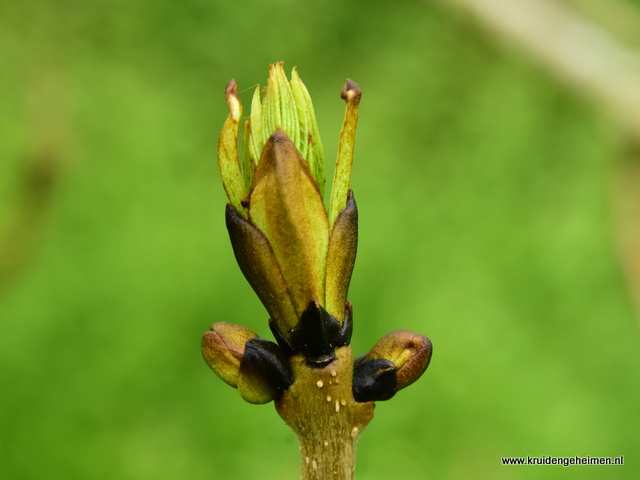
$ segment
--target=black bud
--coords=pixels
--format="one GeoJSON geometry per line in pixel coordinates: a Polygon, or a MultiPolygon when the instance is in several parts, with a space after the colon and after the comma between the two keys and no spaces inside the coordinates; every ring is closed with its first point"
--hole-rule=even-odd
{"type": "Polygon", "coordinates": [[[317,300],[313,300],[309,304],[300,317],[300,320],[295,329],[291,337],[291,345],[295,351],[304,354],[310,364],[320,366],[328,364],[335,359],[334,349],[338,344],[338,338],[340,335],[340,322],[332,316],[319,304],[317,300]]]}
{"type": "Polygon", "coordinates": [[[355,368],[353,382],[353,394],[356,401],[360,402],[388,400],[395,395],[397,382],[395,365],[389,360],[385,359],[375,359],[359,363],[355,368]]]}
{"type": "Polygon", "coordinates": [[[240,364],[238,389],[242,397],[250,403],[265,403],[288,389],[293,384],[293,378],[286,355],[275,343],[259,338],[252,338],[246,342],[244,354],[240,364]]]}

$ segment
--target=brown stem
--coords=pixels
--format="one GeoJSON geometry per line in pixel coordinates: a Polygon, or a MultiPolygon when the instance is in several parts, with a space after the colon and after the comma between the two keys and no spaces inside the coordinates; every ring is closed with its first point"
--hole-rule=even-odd
{"type": "Polygon", "coordinates": [[[352,480],[355,466],[356,445],[360,434],[372,418],[374,406],[373,402],[356,402],[352,393],[353,367],[352,348],[347,346],[336,349],[337,360],[322,368],[310,366],[302,355],[295,355],[290,359],[295,382],[276,403],[276,408],[279,414],[296,433],[300,441],[300,449],[302,457],[302,480],[352,480]]]}
{"type": "Polygon", "coordinates": [[[640,181],[640,141],[628,139],[623,151],[623,157],[616,165],[613,194],[613,216],[619,252],[621,259],[621,266],[626,278],[627,287],[636,309],[637,319],[640,320],[640,226],[638,220],[640,216],[640,192],[638,188],[640,181]]]}

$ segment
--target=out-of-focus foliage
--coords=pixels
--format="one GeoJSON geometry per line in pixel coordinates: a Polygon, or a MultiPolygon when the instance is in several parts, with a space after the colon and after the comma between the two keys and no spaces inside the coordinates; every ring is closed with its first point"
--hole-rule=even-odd
{"type": "Polygon", "coordinates": [[[610,180],[618,149],[595,111],[530,63],[485,36],[477,26],[427,2],[165,1],[25,1],[0,3],[0,246],[22,252],[18,266],[4,273],[0,289],[0,477],[10,479],[297,479],[298,442],[270,406],[250,406],[210,372],[200,354],[200,337],[214,321],[240,323],[268,337],[267,316],[235,264],[223,220],[225,198],[215,163],[216,139],[227,112],[223,88],[233,76],[248,107],[254,84],[265,82],[268,63],[281,60],[298,67],[312,95],[329,165],[335,154],[345,104],[338,97],[346,76],[357,80],[363,91],[352,185],[360,208],[360,245],[350,295],[354,308],[354,350],[363,354],[385,333],[402,327],[428,335],[434,344],[434,360],[423,378],[388,404],[380,403],[359,445],[357,475],[360,480],[454,478],[639,478],[638,399],[640,395],[640,337],[619,266],[610,216],[610,180]],[[499,458],[507,455],[626,456],[625,467],[505,467],[499,458]],[[53,166],[54,186],[28,228],[21,226],[25,208],[25,172],[44,157],[53,166]]]}

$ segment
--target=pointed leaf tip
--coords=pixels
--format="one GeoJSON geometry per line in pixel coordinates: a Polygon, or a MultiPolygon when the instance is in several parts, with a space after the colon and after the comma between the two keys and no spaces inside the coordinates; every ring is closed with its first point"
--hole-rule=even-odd
{"type": "Polygon", "coordinates": [[[242,114],[242,109],[237,90],[237,85],[234,79],[231,79],[227,86],[226,91],[226,97],[228,106],[231,118],[234,122],[239,122],[242,114]]]}
{"type": "Polygon", "coordinates": [[[351,172],[353,160],[358,114],[358,109],[361,97],[361,91],[357,83],[350,79],[348,79],[341,92],[341,96],[346,102],[346,110],[338,148],[338,152],[329,206],[329,223],[332,228],[340,211],[344,208],[347,201],[347,194],[349,189],[351,172]]]}
{"type": "Polygon", "coordinates": [[[247,216],[246,211],[242,205],[242,200],[245,196],[244,189],[244,180],[241,169],[238,152],[238,129],[239,123],[242,113],[242,106],[237,93],[237,87],[234,80],[231,80],[226,89],[226,98],[229,109],[229,113],[221,131],[218,144],[218,162],[222,183],[230,203],[234,205],[243,217],[247,216]]]}

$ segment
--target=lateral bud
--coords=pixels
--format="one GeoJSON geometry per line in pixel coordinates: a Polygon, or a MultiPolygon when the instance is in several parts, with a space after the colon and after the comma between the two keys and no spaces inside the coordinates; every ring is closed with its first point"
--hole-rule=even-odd
{"type": "Polygon", "coordinates": [[[219,322],[212,325],[210,330],[203,335],[202,342],[202,353],[205,360],[208,365],[223,381],[234,388],[238,388],[238,376],[241,362],[245,352],[245,345],[249,339],[257,337],[256,333],[245,327],[224,322],[219,322]]]}
{"type": "Polygon", "coordinates": [[[380,401],[388,400],[394,396],[397,390],[397,381],[396,368],[392,362],[383,358],[379,358],[360,362],[355,364],[352,389],[355,400],[359,402],[380,401]]]}
{"type": "Polygon", "coordinates": [[[396,368],[397,383],[396,390],[400,390],[415,382],[424,372],[428,366],[432,355],[432,345],[428,337],[405,330],[396,330],[382,337],[364,358],[363,363],[371,360],[380,359],[386,359],[392,362],[396,368]]]}
{"type": "Polygon", "coordinates": [[[279,396],[293,384],[293,378],[287,357],[277,344],[261,338],[252,338],[246,342],[244,354],[240,364],[238,382],[238,390],[242,398],[249,403],[256,404],[265,404],[279,396]]]}

